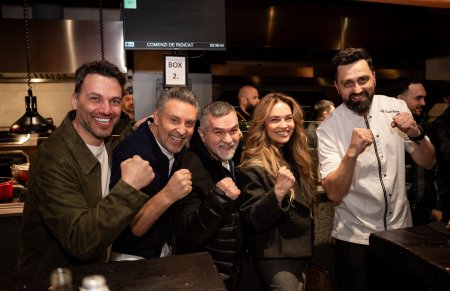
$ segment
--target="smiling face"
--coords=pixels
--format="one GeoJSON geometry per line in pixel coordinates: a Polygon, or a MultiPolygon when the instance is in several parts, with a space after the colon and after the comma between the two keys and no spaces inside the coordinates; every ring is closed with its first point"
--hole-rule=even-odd
{"type": "Polygon", "coordinates": [[[413,83],[408,86],[408,90],[402,94],[398,96],[398,98],[404,100],[412,114],[412,115],[417,116],[421,116],[423,113],[423,109],[426,104],[425,102],[426,92],[424,86],[420,83],[413,83]]]}
{"type": "Polygon", "coordinates": [[[366,60],[360,60],[351,64],[337,66],[337,79],[335,82],[335,86],[338,92],[342,97],[344,102],[349,109],[360,115],[364,115],[368,113],[375,91],[375,73],[371,71],[366,60]]]}
{"type": "Polygon", "coordinates": [[[238,120],[237,115],[233,110],[229,114],[219,117],[215,117],[210,114],[208,115],[206,125],[204,128],[200,127],[198,132],[201,139],[210,153],[217,159],[223,161],[228,161],[232,159],[239,143],[240,135],[240,131],[238,125],[238,120]]]}
{"type": "Polygon", "coordinates": [[[197,109],[193,105],[175,99],[171,99],[159,110],[155,110],[153,115],[154,121],[152,128],[152,131],[159,144],[166,149],[169,153],[174,154],[180,152],[192,136],[194,130],[197,114],[197,109]]]}
{"type": "Polygon", "coordinates": [[[272,142],[278,146],[281,146],[287,143],[290,139],[293,133],[295,126],[292,111],[288,104],[281,102],[277,102],[273,107],[270,112],[268,117],[264,123],[266,132],[269,138],[272,142]]]}
{"type": "Polygon", "coordinates": [[[74,127],[85,143],[96,146],[102,145],[103,139],[111,135],[114,126],[120,117],[121,109],[121,101],[122,89],[120,84],[115,78],[103,76],[98,74],[88,74],[85,78],[80,90],[79,94],[73,94],[71,100],[73,109],[77,110],[76,117],[72,122],[74,127]]]}

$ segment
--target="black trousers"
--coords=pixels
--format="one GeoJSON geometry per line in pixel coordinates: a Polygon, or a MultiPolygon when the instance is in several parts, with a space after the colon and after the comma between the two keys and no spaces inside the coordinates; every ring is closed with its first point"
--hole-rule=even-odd
{"type": "Polygon", "coordinates": [[[367,274],[368,246],[348,242],[336,239],[335,246],[335,274],[338,291],[362,291],[366,290],[367,282],[367,274]]]}

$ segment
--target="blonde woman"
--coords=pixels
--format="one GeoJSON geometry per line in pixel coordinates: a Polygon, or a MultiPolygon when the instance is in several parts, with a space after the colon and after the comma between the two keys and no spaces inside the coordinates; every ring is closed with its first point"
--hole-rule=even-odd
{"type": "Polygon", "coordinates": [[[239,183],[244,202],[241,208],[241,212],[249,228],[247,232],[249,236],[250,250],[253,254],[261,276],[267,287],[272,290],[303,290],[305,281],[305,275],[312,253],[312,221],[310,217],[310,204],[315,188],[315,180],[311,157],[308,152],[307,140],[303,126],[303,114],[301,108],[293,98],[282,93],[270,93],[264,97],[255,109],[247,143],[241,159],[239,183]]]}

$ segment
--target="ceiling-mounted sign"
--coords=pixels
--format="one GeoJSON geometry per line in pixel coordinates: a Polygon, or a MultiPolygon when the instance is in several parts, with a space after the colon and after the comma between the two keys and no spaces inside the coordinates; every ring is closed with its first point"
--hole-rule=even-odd
{"type": "Polygon", "coordinates": [[[137,7],[137,0],[124,0],[124,8],[127,9],[136,9],[137,7]]]}
{"type": "Polygon", "coordinates": [[[173,86],[187,86],[187,55],[164,55],[164,87],[173,86]]]}

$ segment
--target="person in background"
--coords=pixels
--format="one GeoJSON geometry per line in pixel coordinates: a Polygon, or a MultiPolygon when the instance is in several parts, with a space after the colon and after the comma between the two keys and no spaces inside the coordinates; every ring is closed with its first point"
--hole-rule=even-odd
{"type": "Polygon", "coordinates": [[[316,102],[314,106],[313,115],[313,119],[314,121],[309,123],[306,132],[308,139],[308,147],[316,149],[317,147],[317,135],[316,130],[322,121],[328,117],[335,108],[334,103],[328,100],[321,100],[316,102]]]}
{"type": "Polygon", "coordinates": [[[187,169],[171,170],[175,169],[181,154],[193,133],[198,111],[198,101],[194,93],[185,87],[174,87],[167,90],[163,90],[157,99],[153,115],[153,121],[144,122],[131,134],[120,142],[114,151],[113,158],[111,180],[111,188],[120,181],[122,161],[138,155],[151,164],[155,174],[155,179],[142,190],[148,197],[149,201],[136,215],[130,224],[115,241],[112,247],[114,261],[133,260],[170,255],[170,249],[164,244],[168,241],[170,226],[170,206],[180,199],[186,196],[192,189],[191,172],[187,169]]]}
{"type": "Polygon", "coordinates": [[[316,131],[321,122],[328,117],[335,108],[334,103],[328,100],[321,100],[316,102],[314,106],[313,115],[313,121],[309,123],[306,129],[306,133],[308,140],[308,147],[313,159],[313,163],[314,173],[316,173],[316,177],[318,178],[318,163],[317,140],[317,135],[316,131]]]}
{"type": "Polygon", "coordinates": [[[435,162],[434,147],[415,122],[405,102],[385,96],[375,94],[376,79],[371,56],[362,48],[348,48],[340,51],[333,57],[332,62],[336,89],[344,102],[334,110],[332,115],[321,123],[317,130],[318,138],[321,181],[329,199],[336,203],[332,236],[336,238],[335,251],[335,268],[338,290],[369,290],[381,282],[380,277],[372,276],[384,268],[374,265],[369,254],[369,235],[373,232],[408,227],[412,225],[411,216],[405,189],[405,149],[411,154],[414,161],[426,169],[432,168],[435,162]]]}
{"type": "Polygon", "coordinates": [[[38,271],[59,267],[106,262],[108,258],[108,248],[145,204],[148,198],[143,192],[139,191],[154,179],[154,173],[148,162],[136,156],[124,160],[120,165],[122,170],[116,185],[109,190],[110,164],[112,147],[110,135],[120,115],[120,104],[125,78],[116,66],[106,61],[97,61],[82,65],[75,71],[75,89],[71,100],[73,110],[69,112],[57,130],[41,145],[31,163],[29,184],[27,198],[25,202],[20,240],[20,249],[18,267],[20,271],[38,271]]]}
{"type": "MultiPolygon", "coordinates": [[[[433,220],[442,221],[442,208],[441,197],[442,191],[438,187],[441,183],[435,179],[439,179],[434,170],[427,170],[419,166],[413,161],[411,156],[406,155],[405,159],[406,174],[405,172],[406,182],[406,189],[412,215],[413,225],[427,224],[433,220]]],[[[428,137],[432,137],[432,132],[430,123],[428,122],[429,116],[424,110],[426,94],[426,91],[421,81],[413,78],[402,77],[395,80],[391,87],[393,97],[405,101],[415,121],[428,137]]]]}
{"type": "Polygon", "coordinates": [[[242,202],[241,213],[250,229],[246,232],[249,237],[249,248],[255,258],[257,267],[266,286],[271,290],[303,290],[305,282],[305,276],[312,254],[312,220],[310,214],[310,205],[315,192],[316,186],[311,156],[308,152],[307,139],[303,125],[303,116],[302,109],[293,98],[282,93],[270,93],[263,98],[255,110],[246,148],[244,150],[239,171],[238,185],[241,190],[242,202]]]}
{"type": "Polygon", "coordinates": [[[443,102],[447,104],[448,105],[450,105],[450,92],[446,93],[445,92],[450,91],[450,81],[446,81],[445,85],[444,83],[444,97],[442,98],[443,102]]]}
{"type": "Polygon", "coordinates": [[[122,112],[125,113],[131,120],[135,120],[134,102],[133,91],[133,86],[130,84],[126,84],[124,92],[125,92],[123,97],[122,98],[122,104],[121,102],[122,112]]]}
{"type": "Polygon", "coordinates": [[[240,257],[242,252],[242,233],[240,220],[238,198],[241,191],[237,188],[234,173],[234,164],[232,160],[238,145],[241,135],[238,125],[238,120],[234,107],[228,103],[221,101],[217,101],[207,105],[201,112],[198,134],[202,142],[195,147],[190,147],[186,154],[180,160],[178,167],[190,170],[192,174],[192,191],[184,198],[177,202],[174,212],[174,231],[176,238],[175,249],[176,253],[188,253],[206,251],[210,253],[221,276],[229,290],[236,290],[238,281],[240,257]]]}
{"type": "Polygon", "coordinates": [[[122,132],[126,129],[128,125],[133,123],[135,121],[134,108],[133,89],[132,85],[128,83],[125,86],[121,102],[121,112],[120,117],[118,123],[114,127],[112,135],[116,136],[120,136],[122,132]]]}
{"type": "Polygon", "coordinates": [[[254,87],[249,85],[245,85],[240,88],[238,92],[238,106],[235,107],[236,112],[238,117],[239,125],[242,135],[242,139],[237,149],[233,160],[236,164],[240,163],[241,156],[243,149],[245,146],[248,135],[248,131],[250,127],[253,112],[260,101],[259,96],[258,90],[254,87]]]}
{"type": "Polygon", "coordinates": [[[260,101],[259,96],[258,90],[254,87],[249,85],[245,85],[240,88],[238,92],[238,104],[239,104],[236,108],[236,114],[237,112],[239,122],[251,122],[253,112],[260,101]]]}
{"type": "MultiPolygon", "coordinates": [[[[443,194],[441,197],[443,221],[447,223],[450,229],[450,180],[448,174],[450,171],[450,105],[445,111],[432,122],[432,129],[434,134],[437,160],[438,160],[438,173],[442,187],[443,194]]],[[[448,81],[444,88],[444,99],[450,100],[450,84],[448,81]]]]}

